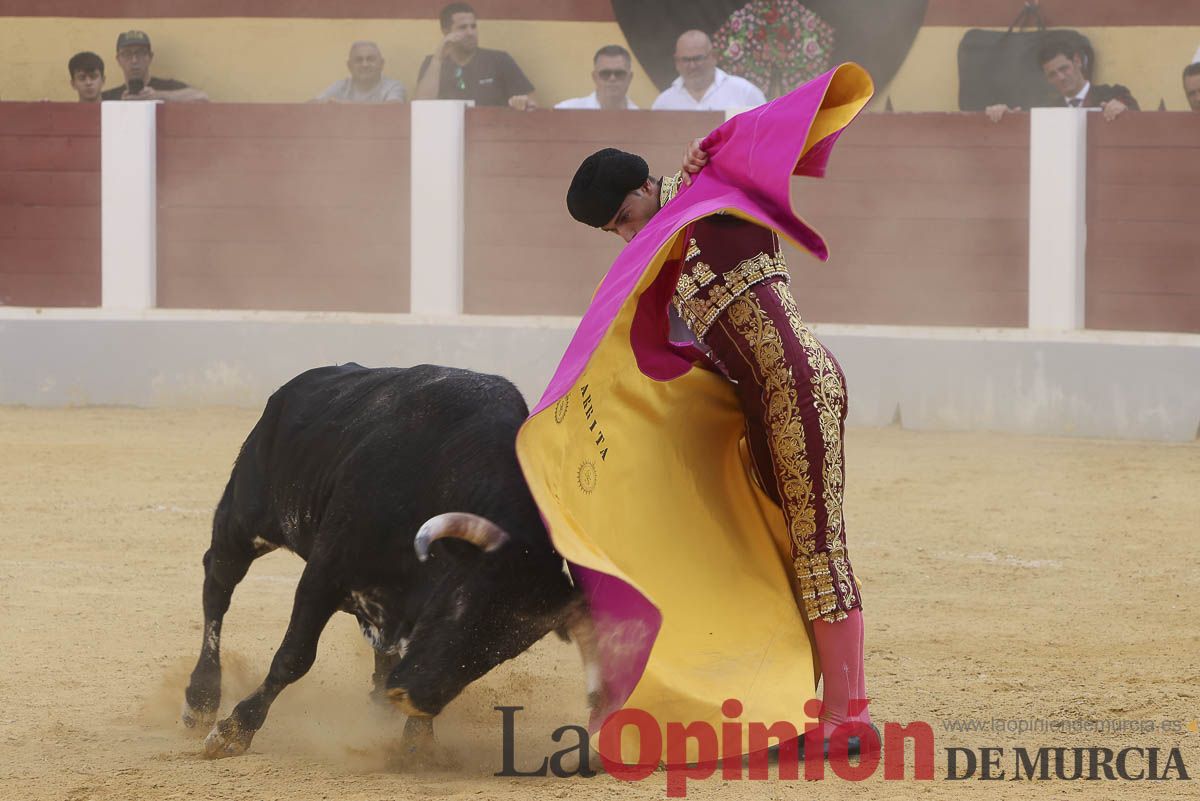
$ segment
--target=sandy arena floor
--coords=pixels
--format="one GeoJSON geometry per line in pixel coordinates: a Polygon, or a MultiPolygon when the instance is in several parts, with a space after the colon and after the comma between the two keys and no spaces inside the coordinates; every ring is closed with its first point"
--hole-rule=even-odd
{"type": "MultiPolygon", "coordinates": [[[[527,707],[518,735],[523,756],[551,753],[550,731],[584,717],[582,678],[575,649],[551,638],[470,688],[440,720],[440,737],[463,761],[455,773],[412,775],[387,770],[387,753],[402,720],[376,710],[367,698],[371,658],[352,618],[339,614],[325,634],[315,669],[282,695],[246,757],[213,762],[200,758],[200,737],[177,722],[183,689],[200,643],[202,565],[212,511],[239,445],[258,415],[246,410],[155,411],[123,409],[35,410],[0,410],[0,800],[23,799],[312,799],[664,797],[664,775],[631,785],[603,775],[587,780],[493,778],[500,765],[499,703],[527,707]]],[[[1190,774],[1200,774],[1200,636],[1195,629],[1200,588],[1200,446],[1025,438],[975,434],[924,434],[893,429],[851,431],[848,447],[847,531],[867,602],[867,667],[876,722],[928,720],[937,735],[937,780],[885,782],[880,772],[864,786],[831,778],[818,784],[710,780],[690,786],[693,798],[867,798],[1200,797],[1200,778],[1190,782],[956,782],[944,780],[946,746],[1179,746],[1190,774]],[[1005,734],[943,730],[943,720],[975,718],[1156,721],[1154,732],[1005,734]],[[1181,721],[1182,732],[1161,731],[1162,720],[1181,721]]],[[[300,559],[278,552],[258,561],[233,598],[223,641],[226,681],[222,712],[259,681],[285,628],[300,559]]]]}

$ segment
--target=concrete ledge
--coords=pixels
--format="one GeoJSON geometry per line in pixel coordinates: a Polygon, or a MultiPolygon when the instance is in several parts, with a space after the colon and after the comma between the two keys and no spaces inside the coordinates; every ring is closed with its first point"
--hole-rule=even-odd
{"type": "MultiPolygon", "coordinates": [[[[539,398],[578,321],[561,317],[435,317],[334,313],[155,310],[125,312],[97,309],[48,310],[0,308],[0,403],[45,406],[108,404],[147,406],[239,405],[259,408],[271,392],[298,372],[316,365],[355,361],[371,366],[439,363],[504,374],[515,382],[531,402],[539,398]]],[[[899,421],[904,427],[921,430],[992,430],[1018,433],[1180,441],[1194,441],[1200,427],[1200,335],[1109,332],[1043,332],[1024,330],[825,325],[812,326],[843,365],[849,380],[851,425],[880,426],[899,421]]]]}
{"type": "Polygon", "coordinates": [[[960,337],[931,336],[894,337],[865,334],[840,335],[822,331],[821,339],[834,351],[848,375],[851,424],[880,425],[898,421],[906,428],[921,430],[985,430],[1032,434],[1177,441],[1193,441],[1200,432],[1200,336],[1188,342],[1137,342],[1114,337],[1089,338],[1084,334],[1041,338],[996,337],[982,331],[960,337]]]}

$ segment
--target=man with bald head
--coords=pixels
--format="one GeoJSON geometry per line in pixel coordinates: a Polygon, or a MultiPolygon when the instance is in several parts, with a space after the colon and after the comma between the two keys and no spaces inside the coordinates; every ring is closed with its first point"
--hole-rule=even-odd
{"type": "Polygon", "coordinates": [[[679,76],[653,103],[652,110],[679,110],[720,111],[758,106],[766,102],[763,92],[753,84],[743,78],[729,74],[718,68],[711,40],[707,34],[698,30],[689,30],[680,35],[676,42],[674,60],[679,76]]]}
{"type": "Polygon", "coordinates": [[[385,61],[376,42],[358,41],[352,45],[346,65],[351,76],[338,81],[315,98],[313,102],[356,103],[373,103],[406,102],[406,92],[402,82],[382,76],[385,61]]]}

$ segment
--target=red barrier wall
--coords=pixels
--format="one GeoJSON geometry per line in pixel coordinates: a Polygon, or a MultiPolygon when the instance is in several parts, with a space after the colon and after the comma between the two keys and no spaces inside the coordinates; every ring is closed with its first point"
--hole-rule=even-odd
{"type": "Polygon", "coordinates": [[[98,104],[0,103],[0,305],[39,306],[98,306],[100,302],[100,111],[98,104]]]}
{"type": "MultiPolygon", "coordinates": [[[[829,242],[834,257],[825,265],[789,246],[787,251],[802,312],[811,320],[870,323],[1023,326],[1027,320],[1028,162],[1028,115],[1017,115],[998,126],[977,115],[865,115],[846,133],[835,150],[827,180],[796,180],[794,203],[829,242]]],[[[642,112],[617,113],[581,112],[517,115],[500,110],[471,110],[467,118],[467,181],[466,310],[475,313],[578,314],[584,309],[596,285],[621,248],[621,240],[574,223],[565,209],[564,197],[571,176],[584,156],[607,145],[645,154],[655,175],[678,169],[684,143],[721,123],[721,114],[642,112]]]]}
{"type": "MultiPolygon", "coordinates": [[[[159,302],[166,307],[406,311],[409,306],[409,108],[405,106],[211,105],[163,105],[159,110],[159,302]]],[[[845,323],[1024,326],[1027,306],[1029,116],[1012,115],[996,126],[975,114],[866,114],[846,132],[833,154],[827,180],[796,179],[793,202],[829,242],[833,258],[825,264],[789,248],[795,291],[807,319],[845,323]]],[[[565,187],[581,158],[611,144],[645,154],[655,175],[676,169],[684,142],[720,124],[720,114],[563,112],[520,115],[499,108],[468,111],[465,308],[469,313],[579,314],[623,244],[615,237],[577,225],[564,210],[565,187]]],[[[1200,115],[1144,112],[1107,123],[1093,115],[1089,129],[1087,323],[1090,328],[1200,332],[1200,227],[1193,222],[1200,191],[1200,115]]],[[[0,302],[8,305],[95,306],[100,302],[99,108],[75,104],[3,103],[0,107],[0,302]]]]}
{"type": "Polygon", "coordinates": [[[158,171],[159,182],[158,305],[168,307],[339,310],[400,312],[409,310],[410,119],[407,105],[304,105],[166,104],[159,108],[158,171]]]}
{"type": "Polygon", "coordinates": [[[787,252],[801,313],[812,320],[851,323],[987,326],[1026,326],[1028,299],[1029,116],[1016,114],[995,125],[979,114],[864,114],[850,127],[836,144],[825,179],[794,179],[793,205],[826,239],[832,255],[825,264],[790,247],[787,252]]]}
{"type": "Polygon", "coordinates": [[[627,112],[559,111],[519,115],[504,109],[469,109],[467,115],[465,286],[464,308],[469,313],[520,314],[581,314],[596,287],[624,244],[618,237],[579,225],[567,212],[564,199],[572,176],[584,157],[609,145],[644,155],[655,175],[678,170],[685,143],[721,124],[723,113],[631,111],[627,112]]]}
{"type": "Polygon", "coordinates": [[[1196,222],[1200,205],[1200,114],[1189,112],[1126,114],[1109,124],[1095,114],[1089,116],[1087,217],[1088,225],[1085,322],[1088,328],[1187,332],[1200,333],[1200,223],[1196,222]]]}

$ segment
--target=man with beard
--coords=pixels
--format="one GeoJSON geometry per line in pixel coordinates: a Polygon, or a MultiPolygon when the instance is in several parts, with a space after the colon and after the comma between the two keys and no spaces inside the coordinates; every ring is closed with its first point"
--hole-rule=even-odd
{"type": "Polygon", "coordinates": [[[444,38],[436,51],[425,58],[420,68],[415,99],[473,99],[478,106],[509,106],[518,110],[531,110],[537,107],[531,95],[534,88],[514,60],[507,52],[478,47],[477,17],[473,8],[465,3],[452,3],[441,9],[440,22],[444,38]]]}
{"type": "Polygon", "coordinates": [[[1182,77],[1183,81],[1183,87],[1190,107],[1192,111],[1200,111],[1200,62],[1190,64],[1184,69],[1182,77]]]}
{"type": "Polygon", "coordinates": [[[716,59],[710,37],[700,30],[691,30],[680,35],[676,43],[674,58],[679,77],[653,102],[652,110],[702,110],[719,111],[757,106],[766,102],[763,92],[753,84],[743,78],[728,74],[716,66],[716,59]]]}
{"type": "Polygon", "coordinates": [[[149,36],[144,31],[127,31],[119,35],[117,42],[117,61],[124,74],[126,82],[120,86],[103,92],[101,96],[102,100],[159,100],[169,102],[200,102],[209,100],[204,92],[178,80],[152,77],[150,73],[151,64],[154,58],[149,36]]]}

